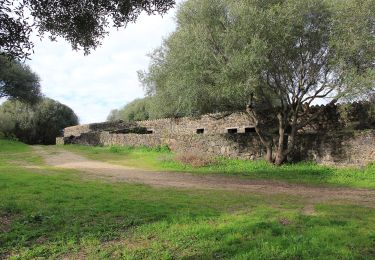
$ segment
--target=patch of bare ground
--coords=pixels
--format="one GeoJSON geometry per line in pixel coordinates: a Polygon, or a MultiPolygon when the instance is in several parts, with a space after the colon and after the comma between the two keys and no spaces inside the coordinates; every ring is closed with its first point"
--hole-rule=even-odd
{"type": "Polygon", "coordinates": [[[12,215],[4,214],[6,215],[0,215],[0,232],[5,233],[9,232],[11,228],[11,225],[13,221],[14,217],[10,216],[12,215]]]}
{"type": "MultiPolygon", "coordinates": [[[[6,215],[0,215],[0,233],[6,233],[10,231],[11,229],[11,225],[15,217],[8,214],[4,214],[6,215]]],[[[10,257],[9,253],[1,253],[0,251],[0,259],[7,259],[10,257]]]]}
{"type": "Polygon", "coordinates": [[[245,192],[270,195],[277,194],[291,195],[306,199],[306,206],[302,211],[304,214],[311,215],[315,214],[314,205],[318,203],[325,203],[338,201],[375,208],[375,190],[345,188],[325,187],[319,187],[288,183],[279,181],[261,180],[251,180],[215,175],[210,175],[200,176],[187,173],[178,173],[149,171],[137,169],[91,160],[77,154],[70,152],[58,147],[46,147],[35,146],[34,151],[44,158],[46,164],[52,166],[67,169],[74,169],[83,173],[88,176],[117,182],[120,181],[132,183],[140,183],[157,187],[170,187],[184,189],[193,189],[224,190],[245,192]]]}
{"type": "Polygon", "coordinates": [[[312,216],[316,214],[315,209],[315,204],[314,204],[310,202],[309,203],[308,202],[302,210],[302,213],[305,215],[312,216]]]}
{"type": "Polygon", "coordinates": [[[149,247],[151,243],[152,238],[148,238],[144,240],[138,240],[127,238],[121,238],[123,239],[118,239],[105,242],[102,242],[98,248],[83,248],[77,252],[65,254],[58,259],[69,260],[94,259],[98,259],[91,256],[97,253],[96,249],[97,250],[111,252],[109,251],[114,251],[114,254],[109,257],[111,259],[123,259],[124,257],[121,251],[117,252],[117,251],[112,249],[121,248],[125,248],[130,250],[134,250],[149,247]]]}
{"type": "Polygon", "coordinates": [[[4,260],[10,258],[10,255],[6,253],[2,254],[0,252],[0,259],[3,259],[1,260],[5,259],[4,260]]]}
{"type": "Polygon", "coordinates": [[[83,250],[80,251],[76,253],[71,253],[64,255],[60,257],[59,258],[63,260],[83,260],[88,258],[86,252],[83,250]]]}
{"type": "Polygon", "coordinates": [[[136,249],[145,248],[149,247],[152,242],[153,237],[149,237],[145,239],[137,239],[125,238],[109,241],[105,242],[102,244],[102,248],[106,249],[120,247],[124,247],[124,246],[128,249],[134,250],[136,249]]]}

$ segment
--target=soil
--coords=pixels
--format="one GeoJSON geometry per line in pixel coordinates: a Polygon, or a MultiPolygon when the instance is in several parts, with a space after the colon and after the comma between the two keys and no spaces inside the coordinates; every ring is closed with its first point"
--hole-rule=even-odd
{"type": "Polygon", "coordinates": [[[292,184],[280,181],[262,180],[248,180],[235,177],[231,177],[216,175],[208,175],[202,176],[186,173],[160,172],[137,169],[91,160],[80,155],[65,150],[59,147],[47,147],[35,146],[34,151],[44,158],[46,164],[51,166],[68,169],[75,169],[89,176],[114,181],[120,181],[132,183],[139,183],[159,187],[168,187],[194,189],[225,190],[265,194],[282,194],[296,196],[305,198],[307,203],[303,211],[306,214],[311,215],[315,214],[314,207],[315,203],[342,202],[367,206],[375,209],[375,190],[311,186],[299,184],[292,184]]]}
{"type": "Polygon", "coordinates": [[[5,233],[9,232],[11,228],[12,220],[13,219],[12,216],[8,215],[4,215],[0,216],[0,232],[3,233],[3,232],[5,233]]]}

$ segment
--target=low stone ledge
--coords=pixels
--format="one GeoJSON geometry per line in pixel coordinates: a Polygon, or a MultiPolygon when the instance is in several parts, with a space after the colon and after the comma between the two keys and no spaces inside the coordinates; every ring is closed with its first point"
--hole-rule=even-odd
{"type": "Polygon", "coordinates": [[[64,137],[57,137],[56,140],[56,145],[64,145],[65,144],[64,139],[64,137]]]}

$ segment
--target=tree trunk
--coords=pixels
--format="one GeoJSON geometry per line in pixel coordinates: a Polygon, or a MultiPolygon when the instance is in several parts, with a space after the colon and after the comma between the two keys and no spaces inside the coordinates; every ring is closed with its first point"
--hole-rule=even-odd
{"type": "Polygon", "coordinates": [[[259,127],[259,122],[253,110],[252,110],[250,105],[248,105],[246,110],[247,114],[250,119],[253,124],[254,122],[256,132],[262,144],[265,146],[266,150],[266,154],[265,158],[269,163],[273,163],[273,143],[272,138],[267,137],[267,134],[264,134],[262,129],[259,127]]]}
{"type": "Polygon", "coordinates": [[[276,156],[274,164],[278,166],[279,166],[284,163],[286,157],[285,152],[285,138],[286,128],[287,124],[286,123],[285,114],[279,113],[277,117],[278,117],[279,125],[279,131],[278,143],[276,152],[276,156]]]}
{"type": "Polygon", "coordinates": [[[285,162],[286,156],[284,152],[284,149],[283,148],[279,149],[279,148],[277,149],[276,158],[274,164],[277,166],[279,166],[283,164],[285,162]]]}
{"type": "Polygon", "coordinates": [[[272,145],[266,145],[266,158],[265,158],[269,163],[273,163],[273,156],[272,145]]]}
{"type": "Polygon", "coordinates": [[[288,152],[288,147],[285,147],[285,142],[289,139],[285,139],[285,129],[280,129],[279,133],[279,137],[278,146],[276,151],[276,155],[274,163],[275,165],[279,166],[285,162],[288,152]]]}
{"type": "Polygon", "coordinates": [[[275,165],[279,166],[283,164],[286,160],[288,156],[291,152],[293,152],[296,141],[296,137],[297,131],[296,125],[292,125],[292,129],[290,133],[286,134],[284,133],[286,133],[285,129],[281,130],[280,131],[279,140],[276,154],[275,165]]]}

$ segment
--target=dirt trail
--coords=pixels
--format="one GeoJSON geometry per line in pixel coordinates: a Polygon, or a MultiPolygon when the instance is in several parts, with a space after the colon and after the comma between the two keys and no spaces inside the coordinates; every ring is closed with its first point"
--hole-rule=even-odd
{"type": "Polygon", "coordinates": [[[375,208],[375,190],[342,188],[322,187],[317,187],[266,180],[247,180],[234,177],[230,177],[214,175],[200,176],[187,173],[181,173],[159,172],[135,169],[92,160],[86,158],[58,147],[47,147],[34,146],[35,152],[42,156],[48,165],[68,169],[75,169],[95,177],[109,179],[115,181],[121,181],[135,183],[141,183],[153,186],[164,187],[189,188],[202,189],[231,190],[265,194],[283,194],[303,197],[307,199],[308,203],[305,209],[305,213],[309,214],[313,213],[313,205],[318,202],[343,201],[375,208]]]}

